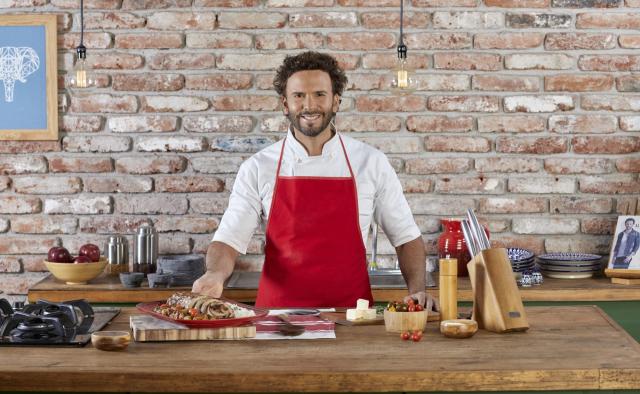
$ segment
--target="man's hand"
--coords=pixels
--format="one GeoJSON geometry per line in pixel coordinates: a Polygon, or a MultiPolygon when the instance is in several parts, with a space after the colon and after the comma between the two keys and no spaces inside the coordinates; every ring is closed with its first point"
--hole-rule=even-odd
{"type": "Polygon", "coordinates": [[[213,297],[218,298],[222,295],[224,284],[226,277],[222,274],[217,272],[211,271],[207,271],[205,274],[195,281],[192,288],[192,292],[213,297]]]}
{"type": "Polygon", "coordinates": [[[407,303],[410,298],[417,300],[417,304],[424,305],[425,310],[429,311],[433,310],[439,312],[440,310],[438,299],[432,296],[425,291],[419,291],[421,292],[414,293],[404,297],[403,302],[407,303]]]}

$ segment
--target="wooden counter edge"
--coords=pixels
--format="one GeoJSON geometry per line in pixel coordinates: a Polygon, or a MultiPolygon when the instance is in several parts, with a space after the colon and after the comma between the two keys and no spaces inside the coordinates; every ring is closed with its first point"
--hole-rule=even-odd
{"type": "MultiPolygon", "coordinates": [[[[237,373],[222,373],[195,371],[181,371],[179,385],[173,375],[165,372],[131,371],[69,371],[74,379],[63,379],[65,372],[51,368],[48,372],[16,371],[3,373],[0,377],[0,385],[6,390],[17,390],[40,391],[44,390],[69,391],[184,392],[210,392],[214,387],[216,392],[358,392],[457,391],[473,391],[560,390],[596,390],[600,388],[602,376],[599,369],[495,371],[491,370],[451,371],[415,371],[409,370],[402,374],[386,373],[382,370],[370,371],[331,371],[328,365],[326,373],[264,372],[248,374],[242,370],[237,373]],[[19,372],[21,379],[15,379],[19,372]]],[[[631,382],[605,382],[608,387],[640,388],[631,382]]],[[[633,374],[640,375],[640,369],[629,370],[622,376],[632,378],[633,374]]]]}
{"type": "MultiPolygon", "coordinates": [[[[65,289],[57,290],[49,290],[29,289],[28,294],[29,303],[42,299],[57,302],[81,298],[86,298],[89,302],[104,303],[126,303],[149,302],[165,299],[175,292],[186,290],[181,288],[169,288],[164,290],[146,291],[132,291],[124,289],[120,290],[78,291],[65,289]]],[[[640,301],[640,291],[636,289],[615,289],[592,289],[586,290],[564,289],[529,289],[520,291],[523,301],[640,301]]],[[[252,289],[227,289],[223,292],[225,297],[242,302],[254,302],[258,290],[252,289]]],[[[407,289],[373,289],[374,299],[381,302],[402,299],[407,293],[407,289]]],[[[458,301],[472,301],[472,290],[458,290],[458,301]]],[[[428,288],[427,291],[433,296],[438,297],[438,289],[428,288]]]]}

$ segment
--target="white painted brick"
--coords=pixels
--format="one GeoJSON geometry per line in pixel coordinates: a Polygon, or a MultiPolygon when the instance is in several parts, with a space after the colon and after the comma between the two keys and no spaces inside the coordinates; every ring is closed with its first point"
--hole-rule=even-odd
{"type": "Polygon", "coordinates": [[[576,193],[576,181],[572,178],[525,177],[527,178],[519,177],[515,178],[510,178],[508,182],[508,190],[513,193],[551,194],[552,193],[576,193]]]}
{"type": "Polygon", "coordinates": [[[148,96],[143,98],[142,99],[142,109],[147,112],[187,112],[204,111],[209,108],[209,103],[207,99],[198,97],[180,96],[148,96]]]}
{"type": "Polygon", "coordinates": [[[578,232],[580,227],[579,219],[567,218],[535,218],[531,217],[523,218],[519,217],[512,220],[512,229],[514,233],[519,234],[574,234],[578,232]]]}
{"type": "Polygon", "coordinates": [[[142,132],[156,132],[175,131],[177,126],[177,117],[149,116],[128,116],[124,117],[112,117],[108,119],[108,126],[111,131],[117,133],[142,132]]]}
{"type": "Polygon", "coordinates": [[[112,152],[122,152],[129,151],[131,147],[131,138],[123,136],[67,136],[63,138],[63,149],[68,152],[97,152],[101,153],[112,152]]]}
{"type": "Polygon", "coordinates": [[[199,157],[191,159],[191,165],[194,171],[201,173],[219,174],[220,173],[236,173],[245,158],[241,157],[227,156],[222,156],[218,157],[199,157]]]}
{"type": "Polygon", "coordinates": [[[0,157],[0,174],[16,174],[39,173],[43,173],[47,172],[47,162],[43,156],[11,156],[9,157],[0,157]]]}
{"type": "Polygon", "coordinates": [[[385,153],[415,153],[423,151],[423,146],[422,139],[418,137],[360,137],[359,140],[375,147],[385,153]]]}
{"type": "Polygon", "coordinates": [[[156,196],[143,196],[136,195],[123,197],[117,196],[115,203],[117,213],[134,214],[185,214],[188,209],[188,202],[186,197],[182,196],[166,196],[162,195],[156,196]]]}
{"type": "Polygon", "coordinates": [[[561,54],[513,54],[505,56],[505,68],[510,69],[522,70],[543,69],[559,70],[570,69],[575,66],[575,59],[569,55],[561,54]]]}
{"type": "Polygon", "coordinates": [[[450,215],[465,215],[468,208],[475,208],[475,204],[473,198],[453,198],[450,196],[433,197],[424,195],[407,195],[407,200],[414,215],[424,214],[427,215],[439,215],[443,216],[450,215]]]}
{"type": "Polygon", "coordinates": [[[44,200],[44,213],[49,214],[100,214],[111,213],[112,209],[112,202],[110,196],[100,196],[96,197],[83,195],[73,198],[48,198],[44,200]]]}
{"type": "Polygon", "coordinates": [[[207,144],[203,137],[163,136],[165,137],[140,137],[136,142],[135,149],[139,151],[150,152],[200,152],[206,149],[207,144]]]}
{"type": "Polygon", "coordinates": [[[499,12],[446,12],[438,11],[433,13],[433,27],[437,29],[496,29],[504,27],[505,19],[504,14],[499,12]]]}
{"type": "Polygon", "coordinates": [[[76,177],[46,176],[36,176],[32,177],[17,177],[13,179],[13,184],[17,193],[30,194],[73,194],[81,191],[81,182],[80,178],[76,177]]]}
{"type": "Polygon", "coordinates": [[[511,96],[504,98],[504,108],[505,112],[530,112],[534,113],[545,112],[551,112],[569,110],[574,109],[574,99],[570,96],[511,96]]]}
{"type": "Polygon", "coordinates": [[[640,131],[640,116],[621,116],[620,119],[620,127],[622,130],[629,131],[640,131]]]}
{"type": "Polygon", "coordinates": [[[217,65],[219,69],[238,70],[275,70],[281,65],[284,59],[285,55],[281,54],[276,55],[274,54],[269,55],[265,54],[226,54],[220,56],[217,65]]]}
{"type": "Polygon", "coordinates": [[[192,132],[202,132],[239,133],[250,132],[253,127],[253,121],[251,117],[243,116],[185,116],[183,119],[183,126],[185,130],[192,132]]]}

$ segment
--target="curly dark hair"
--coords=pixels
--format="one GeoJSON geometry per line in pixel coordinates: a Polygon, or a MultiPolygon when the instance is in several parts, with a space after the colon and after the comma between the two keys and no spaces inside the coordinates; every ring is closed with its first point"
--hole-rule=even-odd
{"type": "Polygon", "coordinates": [[[283,64],[278,68],[273,82],[276,92],[281,96],[285,96],[287,82],[290,76],[299,71],[310,70],[321,70],[327,72],[331,78],[333,93],[341,96],[347,83],[347,78],[344,72],[339,66],[337,61],[330,55],[312,51],[308,51],[294,56],[287,56],[284,60],[283,64]]]}

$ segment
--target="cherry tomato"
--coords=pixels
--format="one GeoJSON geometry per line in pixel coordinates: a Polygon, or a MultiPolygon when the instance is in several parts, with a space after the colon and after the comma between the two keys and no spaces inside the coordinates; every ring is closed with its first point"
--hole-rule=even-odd
{"type": "Polygon", "coordinates": [[[402,340],[409,340],[411,337],[411,333],[407,331],[408,332],[402,332],[401,335],[402,340]]]}
{"type": "Polygon", "coordinates": [[[416,309],[416,305],[415,305],[411,303],[410,303],[407,308],[407,311],[410,312],[414,312],[416,309]]]}
{"type": "Polygon", "coordinates": [[[408,302],[406,303],[409,305],[414,305],[414,303],[415,303],[413,298],[409,298],[408,302]]]}
{"type": "Polygon", "coordinates": [[[193,317],[197,315],[198,314],[198,310],[195,308],[190,308],[188,312],[189,312],[189,314],[193,317]]]}
{"type": "Polygon", "coordinates": [[[423,336],[423,335],[422,331],[417,330],[412,333],[414,334],[411,334],[411,339],[415,342],[417,342],[421,340],[423,336]]]}
{"type": "Polygon", "coordinates": [[[415,307],[415,311],[423,311],[424,309],[424,307],[420,304],[416,304],[415,307]]]}

